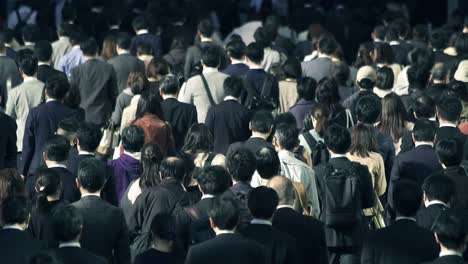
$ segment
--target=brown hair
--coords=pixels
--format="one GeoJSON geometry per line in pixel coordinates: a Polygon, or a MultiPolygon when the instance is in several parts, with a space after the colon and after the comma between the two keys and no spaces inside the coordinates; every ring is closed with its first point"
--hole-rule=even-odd
{"type": "Polygon", "coordinates": [[[325,132],[329,125],[329,121],[330,113],[329,109],[326,105],[322,104],[317,104],[312,107],[311,112],[310,112],[312,116],[317,122],[316,126],[314,128],[317,133],[321,136],[323,136],[325,132]]]}
{"type": "Polygon", "coordinates": [[[407,115],[405,107],[400,97],[394,93],[390,93],[383,98],[382,103],[382,110],[380,120],[378,127],[381,132],[391,137],[395,143],[398,141],[406,130],[405,122],[407,121],[407,115]]]}
{"type": "Polygon", "coordinates": [[[376,134],[374,128],[368,125],[362,123],[358,123],[353,129],[351,134],[351,138],[352,142],[349,151],[352,155],[355,155],[361,157],[368,157],[370,152],[378,152],[378,144],[376,134]]]}
{"type": "Polygon", "coordinates": [[[113,57],[117,56],[116,44],[116,40],[114,36],[110,35],[109,35],[103,40],[101,56],[104,60],[105,61],[107,61],[113,57]]]}
{"type": "Polygon", "coordinates": [[[14,195],[23,195],[24,193],[24,184],[23,180],[20,175],[17,171],[16,169],[4,169],[0,170],[0,204],[8,197],[14,195]]]}
{"type": "Polygon", "coordinates": [[[147,90],[149,86],[148,81],[146,77],[143,73],[139,72],[130,72],[128,78],[127,83],[127,87],[129,87],[134,95],[141,94],[146,88],[147,90]]]}
{"type": "Polygon", "coordinates": [[[158,80],[162,77],[168,74],[169,74],[169,68],[168,64],[165,60],[161,59],[153,58],[150,62],[147,67],[147,77],[150,78],[154,78],[158,80]]]}

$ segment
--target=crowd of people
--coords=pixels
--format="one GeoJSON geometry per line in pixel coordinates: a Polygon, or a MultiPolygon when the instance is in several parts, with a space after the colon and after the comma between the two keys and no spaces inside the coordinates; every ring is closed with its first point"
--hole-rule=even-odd
{"type": "Polygon", "coordinates": [[[20,0],[9,15],[0,34],[0,255],[4,264],[164,264],[272,263],[277,264],[350,264],[431,263],[458,264],[468,261],[467,239],[468,231],[468,18],[455,11],[446,21],[415,19],[407,5],[393,0],[373,7],[320,4],[316,1],[304,1],[302,8],[291,1],[225,1],[225,7],[216,1],[121,1],[122,7],[111,1],[59,1],[39,10],[33,1],[20,0]]]}

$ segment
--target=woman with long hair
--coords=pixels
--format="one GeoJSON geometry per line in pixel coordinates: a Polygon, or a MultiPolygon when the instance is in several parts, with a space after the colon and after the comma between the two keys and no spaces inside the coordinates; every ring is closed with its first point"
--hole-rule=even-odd
{"type": "Polygon", "coordinates": [[[101,55],[102,59],[107,62],[110,59],[118,55],[117,52],[117,48],[116,39],[114,35],[110,34],[111,35],[106,36],[103,41],[101,55]]]}
{"type": "Polygon", "coordinates": [[[169,67],[168,63],[164,60],[163,59],[153,58],[148,65],[146,74],[149,82],[149,85],[150,89],[159,91],[159,85],[162,79],[170,73],[169,67]]]}
{"type": "Polygon", "coordinates": [[[207,126],[203,124],[194,124],[188,131],[186,135],[182,151],[192,156],[196,167],[202,168],[206,166],[215,165],[225,166],[225,156],[221,154],[217,154],[213,152],[214,147],[213,144],[214,140],[212,135],[207,126]]]}
{"type": "Polygon", "coordinates": [[[322,104],[328,106],[330,115],[329,122],[340,125],[346,128],[351,128],[354,124],[354,122],[350,111],[341,106],[340,102],[340,98],[338,86],[338,83],[334,80],[330,78],[323,78],[318,84],[317,88],[315,92],[315,96],[317,103],[322,104]]]}

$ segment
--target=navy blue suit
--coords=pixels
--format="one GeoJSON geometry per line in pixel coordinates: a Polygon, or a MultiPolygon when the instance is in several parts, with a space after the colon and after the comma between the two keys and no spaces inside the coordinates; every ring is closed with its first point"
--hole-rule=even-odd
{"type": "MultiPolygon", "coordinates": [[[[249,69],[245,75],[248,82],[258,95],[261,95],[262,90],[265,80],[269,74],[262,69],[249,69]]],[[[275,82],[274,80],[271,88],[269,97],[271,97],[277,104],[279,101],[279,86],[278,82],[275,77],[275,82]]],[[[251,99],[246,90],[242,93],[241,97],[241,101],[244,105],[248,106],[250,103],[251,99]]]]}
{"type": "Polygon", "coordinates": [[[0,169],[7,168],[16,168],[17,164],[16,165],[17,159],[17,150],[16,141],[17,137],[16,133],[17,127],[15,120],[9,116],[5,114],[0,112],[0,156],[0,169]]]}
{"type": "Polygon", "coordinates": [[[162,44],[161,39],[160,37],[150,33],[146,33],[138,35],[137,35],[132,38],[132,40],[130,49],[130,53],[136,57],[136,53],[138,46],[144,43],[150,46],[155,57],[160,57],[162,54],[162,44]]]}
{"type": "Polygon", "coordinates": [[[242,63],[238,63],[234,64],[231,64],[226,67],[222,72],[231,76],[235,77],[239,77],[246,74],[249,69],[249,68],[246,64],[242,63]]]}

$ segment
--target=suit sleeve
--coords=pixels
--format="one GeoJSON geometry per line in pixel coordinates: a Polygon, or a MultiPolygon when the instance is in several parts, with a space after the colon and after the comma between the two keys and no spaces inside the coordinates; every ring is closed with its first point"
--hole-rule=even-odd
{"type": "Polygon", "coordinates": [[[16,123],[12,120],[12,131],[9,131],[6,149],[6,155],[5,162],[4,164],[5,168],[17,168],[17,147],[16,143],[17,141],[17,137],[16,130],[17,132],[17,127],[16,123]]]}
{"type": "Polygon", "coordinates": [[[320,215],[320,205],[318,195],[317,185],[316,183],[314,171],[311,168],[309,171],[309,175],[306,176],[309,177],[309,183],[307,187],[306,185],[306,190],[307,194],[308,204],[311,209],[311,211],[314,216],[318,218],[320,215]]]}
{"type": "Polygon", "coordinates": [[[114,110],[114,111],[112,114],[112,121],[116,126],[120,125],[121,119],[122,119],[122,115],[124,108],[123,102],[122,102],[120,94],[117,98],[116,104],[114,110]]]}
{"type": "Polygon", "coordinates": [[[186,55],[184,67],[184,77],[186,81],[190,78],[190,74],[192,69],[193,54],[193,50],[190,48],[189,48],[186,55]]]}
{"type": "Polygon", "coordinates": [[[29,168],[31,164],[35,149],[35,145],[34,124],[34,112],[30,111],[27,117],[24,133],[23,142],[22,162],[24,163],[22,173],[26,178],[28,176],[29,168]]]}
{"type": "Polygon", "coordinates": [[[116,74],[116,73],[112,66],[111,69],[111,74],[108,85],[107,90],[108,88],[108,96],[112,106],[112,108],[114,108],[116,103],[116,99],[118,95],[117,81],[116,74]]]}
{"type": "Polygon", "coordinates": [[[362,190],[362,204],[363,208],[370,208],[374,206],[375,204],[375,198],[374,189],[372,183],[372,179],[368,169],[367,166],[361,165],[359,165],[359,178],[361,182],[362,190]]]}
{"type": "Polygon", "coordinates": [[[198,123],[198,117],[196,108],[193,104],[192,106],[193,106],[192,110],[190,114],[189,123],[189,127],[191,127],[193,125],[198,123]]]}
{"type": "Polygon", "coordinates": [[[119,209],[118,219],[120,226],[120,235],[118,239],[114,248],[114,253],[116,261],[117,264],[131,264],[130,247],[129,232],[126,224],[124,216],[121,210],[119,209]]]}
{"type": "Polygon", "coordinates": [[[373,244],[370,241],[366,240],[365,240],[362,251],[361,260],[361,264],[374,264],[374,250],[371,245],[373,244]]]}
{"type": "Polygon", "coordinates": [[[8,92],[8,98],[6,102],[6,104],[5,113],[14,119],[16,119],[17,118],[15,108],[16,94],[14,90],[12,90],[8,92]]]}
{"type": "Polygon", "coordinates": [[[214,136],[214,131],[215,119],[213,107],[210,107],[207,113],[205,121],[205,125],[206,125],[213,136],[214,136]]]}
{"type": "Polygon", "coordinates": [[[393,199],[393,190],[395,186],[395,185],[400,179],[400,172],[399,159],[400,158],[396,157],[391,172],[388,189],[388,196],[387,203],[391,206],[389,207],[394,208],[393,199]]]}

